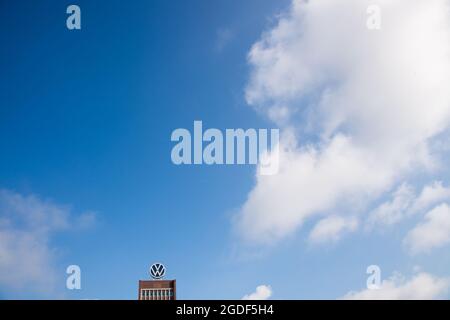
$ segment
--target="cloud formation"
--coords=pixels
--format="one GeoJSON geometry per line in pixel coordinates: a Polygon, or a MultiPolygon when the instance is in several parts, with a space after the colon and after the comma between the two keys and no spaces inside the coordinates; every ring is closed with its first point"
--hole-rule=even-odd
{"type": "Polygon", "coordinates": [[[270,286],[265,285],[261,285],[256,288],[256,291],[250,294],[246,295],[241,299],[243,300],[265,300],[269,299],[272,295],[272,290],[270,286]]]}
{"type": "Polygon", "coordinates": [[[377,225],[383,226],[386,225],[393,225],[401,221],[406,218],[419,213],[422,213],[427,210],[432,206],[443,201],[450,200],[450,188],[444,187],[442,181],[436,181],[431,184],[424,186],[420,194],[416,195],[412,186],[405,183],[401,184],[398,188],[392,195],[392,199],[383,203],[371,212],[368,219],[368,223],[370,227],[377,225]]]}
{"type": "Polygon", "coordinates": [[[427,213],[424,218],[424,221],[420,223],[407,234],[404,240],[404,243],[408,248],[412,254],[415,254],[427,252],[434,248],[438,248],[450,243],[450,207],[445,203],[436,207],[427,213]]]}
{"type": "Polygon", "coordinates": [[[306,220],[320,214],[338,215],[342,212],[354,213],[362,210],[417,171],[428,172],[439,169],[440,149],[430,152],[430,145],[434,138],[449,129],[450,121],[450,18],[449,2],[445,0],[427,1],[383,0],[373,1],[349,0],[338,1],[330,0],[309,1],[293,0],[290,10],[279,18],[278,23],[262,35],[261,39],[253,45],[248,57],[252,69],[246,92],[246,101],[259,112],[278,124],[284,131],[281,142],[279,175],[267,177],[256,175],[256,184],[237,215],[237,228],[242,238],[252,243],[267,244],[274,243],[295,232],[306,220]],[[366,10],[369,5],[379,5],[382,11],[382,28],[378,32],[366,28],[366,10]]]}
{"type": "Polygon", "coordinates": [[[389,279],[383,281],[379,289],[367,289],[357,292],[353,291],[346,294],[342,299],[355,300],[423,300],[440,299],[444,298],[447,293],[450,286],[450,280],[446,278],[440,278],[424,272],[422,272],[413,276],[411,279],[407,279],[400,274],[396,274],[389,279]]]}
{"type": "Polygon", "coordinates": [[[55,268],[55,249],[51,244],[51,238],[56,233],[76,228],[83,228],[91,226],[95,219],[95,213],[87,212],[77,216],[73,216],[70,207],[56,204],[52,201],[44,200],[35,195],[24,195],[8,190],[0,189],[0,291],[6,288],[9,295],[26,288],[26,294],[50,295],[54,293],[58,278],[55,268]]]}
{"type": "Polygon", "coordinates": [[[357,218],[353,217],[329,216],[319,221],[313,228],[309,236],[309,240],[314,243],[334,242],[340,239],[340,238],[344,232],[354,231],[358,227],[358,223],[357,218]]]}

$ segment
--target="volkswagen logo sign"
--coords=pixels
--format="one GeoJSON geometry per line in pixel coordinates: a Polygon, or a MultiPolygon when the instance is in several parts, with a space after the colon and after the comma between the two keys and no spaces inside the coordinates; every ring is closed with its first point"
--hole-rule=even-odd
{"type": "Polygon", "coordinates": [[[150,268],[150,274],[152,278],[158,280],[158,279],[162,279],[165,275],[166,269],[164,265],[160,263],[154,263],[150,268]]]}

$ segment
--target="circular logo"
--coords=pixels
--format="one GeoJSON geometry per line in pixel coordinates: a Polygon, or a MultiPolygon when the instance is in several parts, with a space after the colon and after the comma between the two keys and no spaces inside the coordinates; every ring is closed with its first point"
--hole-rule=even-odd
{"type": "Polygon", "coordinates": [[[166,270],[165,266],[163,264],[159,263],[154,263],[150,268],[150,274],[153,279],[160,279],[164,277],[166,270]]]}

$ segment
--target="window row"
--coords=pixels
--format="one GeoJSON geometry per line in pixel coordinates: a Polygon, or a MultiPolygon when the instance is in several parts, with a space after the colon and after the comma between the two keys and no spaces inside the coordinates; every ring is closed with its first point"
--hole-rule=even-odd
{"type": "Polygon", "coordinates": [[[173,290],[169,288],[170,289],[141,289],[141,299],[143,300],[147,300],[152,299],[150,300],[159,299],[171,299],[173,296],[173,290]]]}

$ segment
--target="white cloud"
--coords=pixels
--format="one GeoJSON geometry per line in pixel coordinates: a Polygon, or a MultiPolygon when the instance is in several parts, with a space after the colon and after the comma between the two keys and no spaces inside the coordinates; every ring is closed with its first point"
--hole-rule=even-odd
{"type": "Polygon", "coordinates": [[[24,294],[26,288],[25,294],[38,294],[51,295],[54,291],[58,279],[55,267],[55,248],[50,245],[51,238],[54,233],[80,227],[86,227],[94,222],[94,213],[89,213],[73,218],[69,207],[58,205],[50,201],[43,200],[35,195],[25,196],[8,190],[0,189],[0,290],[7,290],[5,294],[19,293],[24,294]]]}
{"type": "Polygon", "coordinates": [[[257,175],[256,184],[237,215],[237,227],[244,239],[258,243],[273,243],[296,231],[305,220],[315,215],[331,212],[346,205],[346,210],[367,205],[418,170],[433,170],[437,168],[439,152],[428,152],[431,139],[448,128],[450,123],[450,21],[449,2],[444,0],[391,1],[331,0],[309,1],[294,0],[290,11],[279,19],[278,24],[262,36],[249,52],[249,61],[252,67],[251,76],[246,92],[247,102],[257,110],[277,123],[285,132],[281,139],[280,170],[278,175],[264,177],[257,175]],[[366,28],[366,11],[368,4],[379,4],[382,9],[382,31],[371,31],[366,28]]]}
{"type": "Polygon", "coordinates": [[[443,186],[441,181],[435,181],[433,184],[425,186],[420,194],[410,209],[411,213],[416,213],[427,209],[431,206],[437,203],[450,199],[450,188],[443,186]]]}
{"type": "Polygon", "coordinates": [[[437,203],[448,200],[450,199],[450,188],[444,187],[441,181],[435,181],[431,184],[424,186],[420,194],[417,197],[411,185],[404,183],[393,193],[392,200],[383,203],[370,213],[368,221],[370,227],[378,223],[378,225],[392,225],[397,223],[405,218],[414,214],[421,213],[437,203]]]}
{"type": "Polygon", "coordinates": [[[382,204],[370,213],[369,218],[369,224],[372,225],[377,224],[388,225],[392,225],[402,220],[406,212],[410,207],[414,200],[415,196],[413,188],[409,184],[403,183],[393,194],[393,199],[382,204]]]}
{"type": "Polygon", "coordinates": [[[416,254],[430,251],[431,249],[441,247],[449,243],[450,243],[450,207],[446,204],[441,204],[430,211],[424,216],[424,221],[420,223],[407,234],[404,240],[405,245],[407,246],[412,254],[416,254]]]}
{"type": "Polygon", "coordinates": [[[357,229],[358,223],[357,218],[353,217],[329,216],[319,221],[314,227],[311,232],[309,236],[309,240],[314,243],[321,243],[331,241],[335,241],[339,240],[343,233],[347,231],[353,231],[357,229]]]}
{"type": "Polygon", "coordinates": [[[422,300],[441,299],[446,297],[450,284],[449,279],[436,277],[430,274],[423,272],[413,276],[409,281],[399,274],[395,275],[389,279],[383,281],[379,289],[367,289],[357,292],[352,291],[346,294],[342,299],[365,300],[422,300]]]}
{"type": "Polygon", "coordinates": [[[256,288],[256,291],[248,295],[246,295],[241,299],[246,300],[265,300],[269,299],[272,295],[272,290],[270,286],[265,285],[261,285],[256,288]]]}

